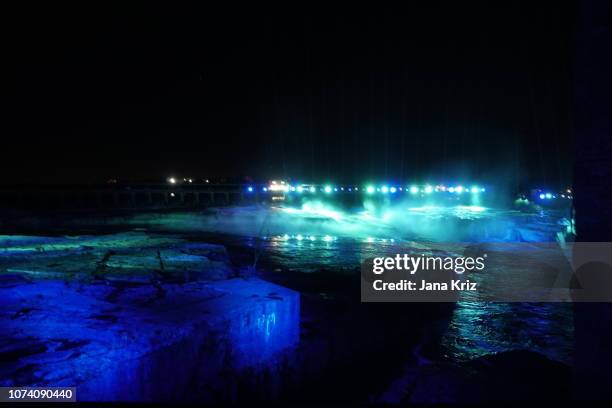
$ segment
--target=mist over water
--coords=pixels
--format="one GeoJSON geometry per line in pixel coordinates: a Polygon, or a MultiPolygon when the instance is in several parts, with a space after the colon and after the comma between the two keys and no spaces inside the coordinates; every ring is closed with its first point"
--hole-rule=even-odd
{"type": "Polygon", "coordinates": [[[138,215],[131,218],[131,222],[153,225],[160,229],[190,231],[211,232],[250,237],[299,236],[320,239],[326,236],[359,241],[383,239],[442,242],[504,242],[527,241],[550,241],[555,239],[555,233],[563,229],[563,224],[567,222],[563,213],[541,212],[527,213],[512,209],[493,208],[478,200],[466,202],[436,202],[432,200],[415,200],[379,201],[366,199],[360,205],[347,207],[344,203],[313,199],[307,199],[298,203],[274,205],[260,205],[212,209],[204,212],[157,215],[138,215]]]}

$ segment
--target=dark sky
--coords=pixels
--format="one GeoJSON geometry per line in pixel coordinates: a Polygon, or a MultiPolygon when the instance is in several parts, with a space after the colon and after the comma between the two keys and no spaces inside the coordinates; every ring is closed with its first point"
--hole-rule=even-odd
{"type": "Polygon", "coordinates": [[[367,180],[475,177],[484,180],[506,177],[513,183],[566,184],[572,165],[570,121],[572,6],[511,2],[469,6],[462,2],[422,2],[409,8],[352,7],[270,6],[232,4],[215,8],[202,1],[189,6],[176,2],[115,4],[81,2],[68,6],[49,2],[17,10],[15,94],[7,113],[16,126],[5,125],[3,172],[14,182],[93,182],[115,177],[126,179],[156,179],[171,174],[199,177],[293,177],[306,181],[359,182],[367,180]]]}

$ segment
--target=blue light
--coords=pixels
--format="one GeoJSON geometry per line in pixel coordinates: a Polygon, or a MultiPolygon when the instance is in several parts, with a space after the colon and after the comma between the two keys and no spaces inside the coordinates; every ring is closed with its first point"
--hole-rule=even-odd
{"type": "Polygon", "coordinates": [[[461,194],[463,192],[464,188],[461,186],[457,186],[455,189],[456,193],[461,194]]]}
{"type": "Polygon", "coordinates": [[[292,186],[291,188],[290,186],[290,190],[294,192],[295,190],[296,192],[296,188],[292,186]]]}
{"type": "Polygon", "coordinates": [[[449,187],[448,190],[448,192],[453,193],[455,192],[455,188],[453,187],[449,187]]]}
{"type": "Polygon", "coordinates": [[[268,190],[265,186],[264,188],[263,186],[262,191],[267,192],[268,190]]]}
{"type": "Polygon", "coordinates": [[[433,187],[429,185],[427,185],[424,190],[426,194],[431,194],[433,191],[433,187]]]}
{"type": "Polygon", "coordinates": [[[335,189],[334,187],[334,191],[337,192],[338,190],[337,186],[335,189]]]}
{"type": "Polygon", "coordinates": [[[389,191],[392,193],[396,193],[397,189],[396,187],[391,187],[389,191]]]}
{"type": "Polygon", "coordinates": [[[253,192],[253,187],[249,186],[247,189],[248,192],[253,192]]]}
{"type": "Polygon", "coordinates": [[[352,192],[352,188],[348,188],[348,191],[351,192],[352,192]]]}
{"type": "Polygon", "coordinates": [[[298,186],[297,188],[297,192],[300,193],[304,192],[303,191],[303,187],[302,186],[298,186]]]}
{"type": "Polygon", "coordinates": [[[480,190],[481,192],[485,192],[486,190],[483,186],[480,190]]]}
{"type": "Polygon", "coordinates": [[[545,194],[541,193],[539,194],[539,198],[543,200],[544,198],[545,200],[545,194]]]}

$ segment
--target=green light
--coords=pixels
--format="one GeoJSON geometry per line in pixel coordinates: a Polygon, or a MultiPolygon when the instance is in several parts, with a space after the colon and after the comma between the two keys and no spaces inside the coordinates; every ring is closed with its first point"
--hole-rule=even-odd
{"type": "Polygon", "coordinates": [[[375,190],[376,189],[372,186],[368,186],[366,190],[368,194],[373,194],[375,190]]]}
{"type": "Polygon", "coordinates": [[[294,208],[288,207],[283,208],[282,211],[291,214],[310,216],[324,217],[332,219],[336,221],[341,221],[343,216],[341,212],[335,210],[330,207],[323,204],[319,202],[315,202],[311,203],[307,203],[303,204],[301,209],[294,208]]]}
{"type": "Polygon", "coordinates": [[[457,206],[456,208],[457,212],[465,211],[468,212],[482,212],[486,211],[486,208],[481,206],[473,205],[469,205],[471,206],[457,206]]]}
{"type": "Polygon", "coordinates": [[[333,241],[333,238],[331,236],[327,235],[325,235],[323,239],[325,242],[329,242],[333,241]]]}
{"type": "Polygon", "coordinates": [[[316,190],[314,186],[311,186],[309,190],[311,193],[315,193],[316,190]]]}
{"type": "Polygon", "coordinates": [[[410,191],[413,195],[414,194],[418,193],[419,190],[417,186],[412,186],[410,187],[410,191]]]}
{"type": "Polygon", "coordinates": [[[332,189],[332,187],[330,186],[325,186],[324,191],[327,193],[331,193],[332,189]]]}
{"type": "Polygon", "coordinates": [[[381,192],[384,193],[388,193],[389,189],[387,186],[382,186],[381,188],[381,192]]]}
{"type": "Polygon", "coordinates": [[[429,185],[428,184],[425,188],[425,193],[430,194],[433,192],[433,187],[429,185]]]}
{"type": "Polygon", "coordinates": [[[302,241],[303,240],[303,236],[301,235],[297,235],[296,238],[298,241],[302,241]]]}
{"type": "Polygon", "coordinates": [[[471,189],[471,192],[474,193],[478,193],[480,190],[477,186],[473,186],[471,189]]]}
{"type": "Polygon", "coordinates": [[[300,193],[304,192],[303,191],[303,187],[302,186],[298,186],[297,188],[297,192],[300,193]]]}

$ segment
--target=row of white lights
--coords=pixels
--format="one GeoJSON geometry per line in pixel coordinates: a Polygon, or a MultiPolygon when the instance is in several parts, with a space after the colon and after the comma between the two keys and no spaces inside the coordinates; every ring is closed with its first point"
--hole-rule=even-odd
{"type": "MultiPolygon", "coordinates": [[[[313,242],[317,241],[328,242],[326,243],[337,241],[338,237],[329,235],[319,236],[302,234],[298,234],[294,235],[285,234],[277,236],[271,238],[274,240],[283,241],[298,241],[296,242],[308,241],[313,242]]],[[[396,243],[395,239],[379,238],[368,237],[363,241],[366,243],[373,243],[377,242],[384,243],[396,243]]],[[[264,237],[264,239],[268,239],[268,237],[264,237]]]]}
{"type": "MultiPolygon", "coordinates": [[[[435,186],[428,185],[420,187],[415,185],[404,187],[390,186],[384,185],[378,187],[371,185],[361,189],[370,195],[379,192],[385,194],[389,193],[394,194],[398,192],[404,192],[414,194],[422,193],[429,194],[436,192],[446,192],[460,194],[465,193],[478,193],[485,192],[485,187],[472,186],[471,188],[467,188],[460,185],[452,186],[439,185],[435,186]]],[[[280,184],[274,183],[266,187],[262,187],[262,192],[296,192],[301,193],[305,192],[316,193],[317,189],[315,186],[292,186],[282,183],[280,184]]],[[[323,187],[319,187],[318,191],[324,192],[329,194],[335,192],[360,192],[359,187],[336,187],[328,185],[323,187]]],[[[251,186],[247,187],[247,192],[254,192],[255,188],[251,186]]]]}
{"type": "MultiPolygon", "coordinates": [[[[174,177],[169,177],[167,180],[168,183],[173,184],[177,184],[180,180],[174,177]]],[[[191,178],[184,178],[183,177],[182,182],[188,183],[192,183],[195,181],[191,178]]],[[[210,183],[210,180],[208,179],[204,179],[202,180],[206,183],[210,183]]]]}
{"type": "Polygon", "coordinates": [[[314,235],[301,235],[303,234],[291,235],[285,234],[286,235],[277,236],[272,239],[287,241],[291,240],[302,241],[315,241],[332,242],[337,240],[337,237],[328,235],[318,237],[314,235]]]}

